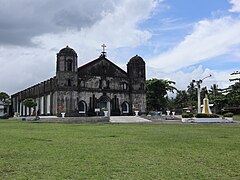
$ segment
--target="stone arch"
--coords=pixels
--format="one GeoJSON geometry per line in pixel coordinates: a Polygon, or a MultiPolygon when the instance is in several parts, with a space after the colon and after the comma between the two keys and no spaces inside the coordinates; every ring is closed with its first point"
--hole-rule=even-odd
{"type": "Polygon", "coordinates": [[[126,101],[124,101],[121,106],[122,108],[122,114],[129,114],[130,110],[130,106],[128,102],[126,101]]]}
{"type": "Polygon", "coordinates": [[[82,100],[78,102],[78,109],[80,114],[85,114],[87,111],[87,103],[84,101],[82,100]]]}
{"type": "Polygon", "coordinates": [[[98,101],[99,103],[99,108],[102,109],[108,109],[109,115],[110,116],[111,109],[111,105],[110,100],[111,100],[108,96],[104,95],[100,97],[98,101]]]}

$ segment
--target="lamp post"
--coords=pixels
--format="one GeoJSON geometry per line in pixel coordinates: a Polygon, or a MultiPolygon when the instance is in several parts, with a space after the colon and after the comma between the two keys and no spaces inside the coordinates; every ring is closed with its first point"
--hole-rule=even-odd
{"type": "Polygon", "coordinates": [[[192,80],[193,84],[194,82],[196,87],[197,87],[197,91],[198,103],[198,113],[201,113],[201,100],[200,96],[201,90],[201,85],[204,79],[211,77],[213,75],[209,74],[211,75],[204,77],[204,78],[197,81],[196,80],[192,80]]]}

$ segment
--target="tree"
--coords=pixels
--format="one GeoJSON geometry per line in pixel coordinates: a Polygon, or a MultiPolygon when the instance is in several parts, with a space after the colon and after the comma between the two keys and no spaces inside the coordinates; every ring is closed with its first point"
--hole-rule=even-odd
{"type": "Polygon", "coordinates": [[[166,110],[167,108],[167,97],[166,99],[167,92],[172,92],[177,89],[171,85],[176,83],[175,82],[166,80],[159,79],[155,79],[155,78],[146,81],[147,99],[147,107],[148,111],[153,110],[166,110]]]}
{"type": "Polygon", "coordinates": [[[177,96],[176,94],[175,102],[176,108],[183,108],[188,106],[189,105],[188,102],[188,98],[189,100],[188,94],[186,90],[181,90],[177,91],[177,96]]]}
{"type": "Polygon", "coordinates": [[[10,96],[8,94],[4,92],[0,92],[0,100],[4,103],[8,102],[10,100],[10,96]]]}
{"type": "MultiPolygon", "coordinates": [[[[230,107],[239,107],[240,105],[240,78],[236,77],[232,77],[234,78],[228,79],[232,82],[236,82],[234,84],[229,86],[227,89],[227,96],[226,94],[227,102],[227,106],[230,107]]],[[[240,72],[237,71],[231,74],[233,76],[240,75],[240,72]]]]}
{"type": "Polygon", "coordinates": [[[197,90],[193,81],[191,82],[190,83],[187,88],[188,88],[187,91],[188,95],[188,99],[192,101],[196,101],[197,103],[197,90]]]}
{"type": "Polygon", "coordinates": [[[223,108],[223,103],[224,105],[225,98],[222,92],[223,92],[223,90],[218,88],[218,85],[217,84],[213,84],[210,88],[209,92],[209,96],[208,96],[210,101],[214,104],[214,113],[221,113],[221,109],[223,108]]]}
{"type": "MultiPolygon", "coordinates": [[[[27,106],[26,107],[30,108],[34,107],[34,110],[37,105],[36,101],[35,103],[34,100],[32,98],[28,98],[23,101],[23,105],[27,106]]],[[[35,113],[36,113],[36,112],[35,111],[35,113]]]]}

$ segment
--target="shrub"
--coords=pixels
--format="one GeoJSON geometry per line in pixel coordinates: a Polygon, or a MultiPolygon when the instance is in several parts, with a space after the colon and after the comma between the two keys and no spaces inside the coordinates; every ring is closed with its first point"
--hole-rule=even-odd
{"type": "Polygon", "coordinates": [[[227,117],[233,117],[234,114],[230,112],[226,113],[222,116],[227,117]]]}
{"type": "Polygon", "coordinates": [[[198,118],[219,118],[219,115],[215,114],[210,114],[198,113],[198,115],[197,113],[195,117],[198,118]]]}
{"type": "Polygon", "coordinates": [[[193,116],[193,114],[191,113],[183,113],[182,116],[182,118],[192,118],[193,116]]]}

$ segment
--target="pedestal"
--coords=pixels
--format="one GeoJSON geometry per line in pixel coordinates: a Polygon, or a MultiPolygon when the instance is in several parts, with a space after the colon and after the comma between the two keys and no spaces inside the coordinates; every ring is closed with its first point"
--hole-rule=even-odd
{"type": "Polygon", "coordinates": [[[64,117],[65,119],[65,113],[61,113],[63,119],[64,117]]]}
{"type": "Polygon", "coordinates": [[[133,111],[135,112],[135,116],[139,116],[139,111],[133,111]]]}
{"type": "Polygon", "coordinates": [[[108,111],[103,111],[104,113],[104,117],[107,117],[108,115],[108,111]]]}

